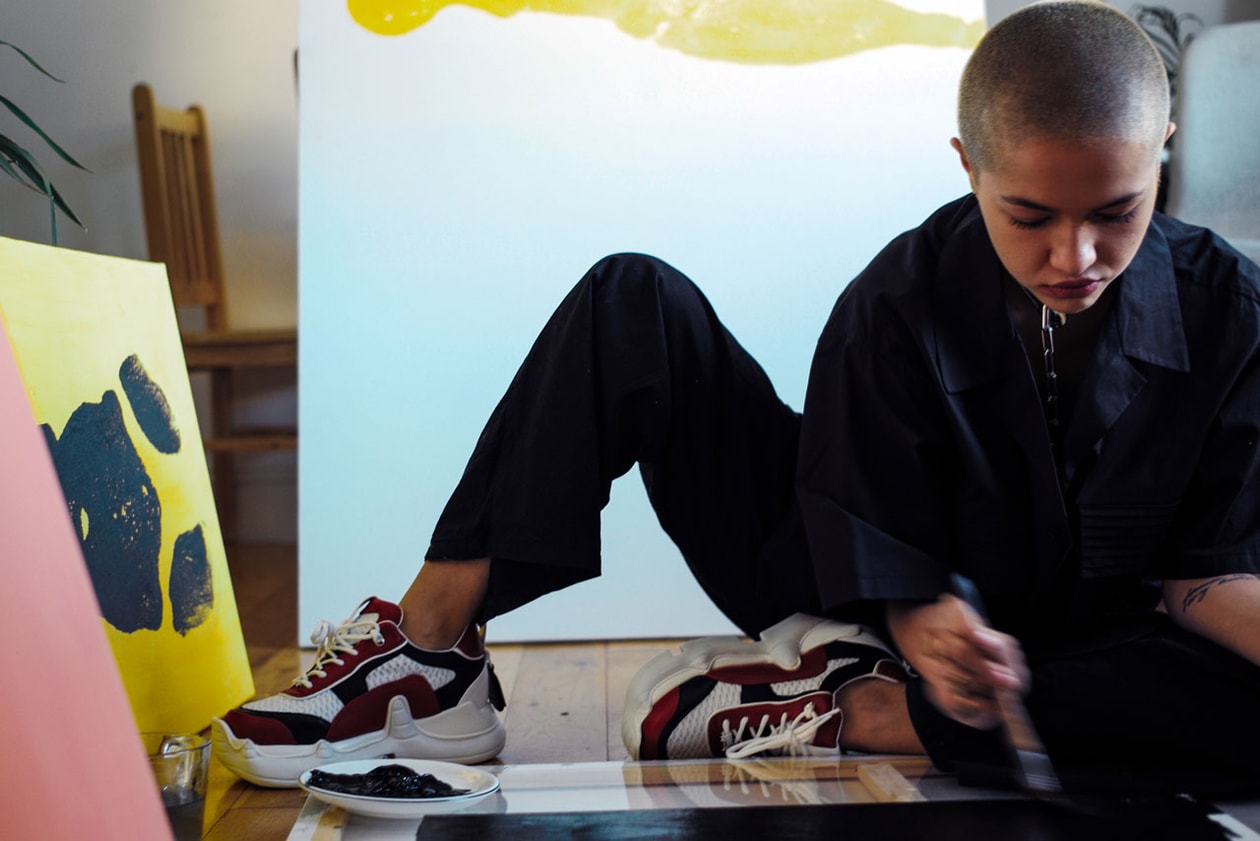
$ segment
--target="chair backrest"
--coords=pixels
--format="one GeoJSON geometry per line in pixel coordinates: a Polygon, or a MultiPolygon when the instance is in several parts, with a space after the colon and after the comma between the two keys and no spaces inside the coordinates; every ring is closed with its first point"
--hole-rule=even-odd
{"type": "Polygon", "coordinates": [[[1260,239],[1260,41],[1260,20],[1222,25],[1204,30],[1188,45],[1181,62],[1178,78],[1177,130],[1174,136],[1169,163],[1168,213],[1186,221],[1210,227],[1228,239],[1260,239]]]}
{"type": "Polygon", "coordinates": [[[206,330],[227,330],[228,322],[207,126],[203,110],[195,105],[181,111],[157,104],[151,86],[143,83],[135,85],[132,95],[137,148],[149,259],[166,264],[175,305],[180,308],[204,308],[206,330]]]}

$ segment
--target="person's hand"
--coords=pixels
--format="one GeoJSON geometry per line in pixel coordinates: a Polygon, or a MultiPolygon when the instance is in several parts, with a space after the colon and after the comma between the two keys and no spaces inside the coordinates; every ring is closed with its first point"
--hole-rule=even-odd
{"type": "Polygon", "coordinates": [[[926,698],[947,716],[965,725],[980,729],[988,729],[999,723],[1000,717],[996,696],[999,690],[1022,692],[1029,679],[1021,648],[1014,638],[989,628],[970,606],[955,596],[947,594],[934,602],[921,603],[889,602],[887,610],[889,627],[902,654],[924,681],[926,698]]]}

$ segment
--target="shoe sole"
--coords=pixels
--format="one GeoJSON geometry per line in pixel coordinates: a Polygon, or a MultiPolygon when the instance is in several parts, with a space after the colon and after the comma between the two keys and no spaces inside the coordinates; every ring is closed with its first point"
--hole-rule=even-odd
{"type": "Polygon", "coordinates": [[[763,631],[758,641],[749,643],[740,637],[728,636],[705,638],[684,642],[676,651],[668,650],[659,653],[636,673],[628,686],[622,721],[622,739],[632,759],[639,759],[643,724],[655,705],[670,692],[693,678],[704,676],[717,669],[772,664],[790,672],[801,665],[801,653],[837,640],[870,641],[882,648],[884,643],[859,625],[842,623],[798,613],[763,631]]]}
{"type": "Polygon", "coordinates": [[[498,755],[506,744],[506,730],[491,706],[466,701],[440,713],[420,719],[413,719],[407,699],[397,695],[391,700],[384,726],[377,731],[334,742],[322,740],[310,745],[259,745],[251,740],[236,737],[227,723],[217,717],[212,723],[212,751],[228,769],[243,779],[260,786],[276,788],[295,788],[303,772],[331,762],[392,757],[435,760],[472,764],[486,761],[498,755]]]}

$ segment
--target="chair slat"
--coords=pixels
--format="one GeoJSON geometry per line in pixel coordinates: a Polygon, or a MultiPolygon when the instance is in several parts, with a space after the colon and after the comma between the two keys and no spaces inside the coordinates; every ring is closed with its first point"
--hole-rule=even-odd
{"type": "Polygon", "coordinates": [[[202,309],[205,331],[184,334],[185,359],[190,371],[208,371],[211,379],[210,429],[204,431],[204,447],[213,459],[215,492],[223,534],[231,540],[235,530],[234,454],[295,449],[297,429],[241,429],[234,421],[233,371],[248,367],[296,367],[297,357],[297,330],[237,331],[229,328],[208,132],[204,113],[198,105],[180,111],[157,104],[150,86],[138,83],[133,90],[133,108],[149,258],[166,264],[173,299],[178,309],[202,309]]]}

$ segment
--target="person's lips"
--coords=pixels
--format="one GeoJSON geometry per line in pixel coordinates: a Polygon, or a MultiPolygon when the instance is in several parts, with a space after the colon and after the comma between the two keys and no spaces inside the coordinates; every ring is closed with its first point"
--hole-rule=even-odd
{"type": "Polygon", "coordinates": [[[1102,285],[1102,281],[1098,279],[1082,278],[1042,286],[1041,290],[1046,296],[1061,300],[1071,300],[1087,298],[1094,294],[1102,285]]]}

